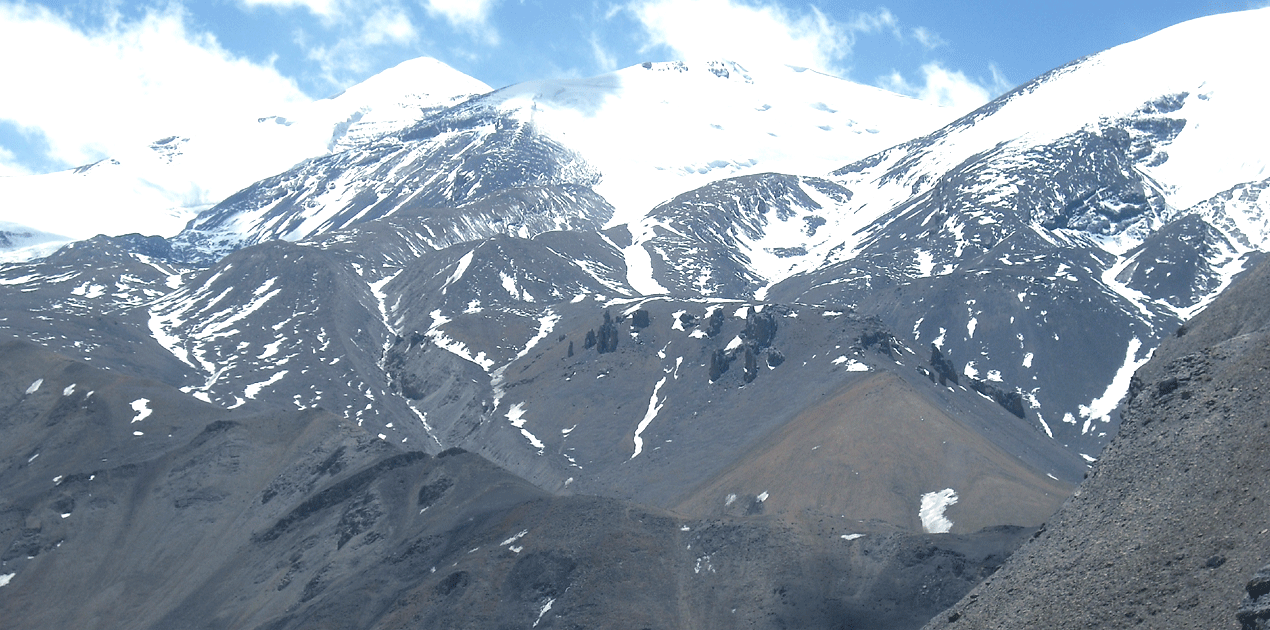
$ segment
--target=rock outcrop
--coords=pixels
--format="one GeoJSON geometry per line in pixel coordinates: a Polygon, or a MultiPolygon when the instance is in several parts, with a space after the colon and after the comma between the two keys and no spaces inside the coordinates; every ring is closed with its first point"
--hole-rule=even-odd
{"type": "Polygon", "coordinates": [[[1236,616],[1241,626],[1241,630],[1265,630],[1270,629],[1270,563],[1260,569],[1247,584],[1245,588],[1247,594],[1236,616]]]}

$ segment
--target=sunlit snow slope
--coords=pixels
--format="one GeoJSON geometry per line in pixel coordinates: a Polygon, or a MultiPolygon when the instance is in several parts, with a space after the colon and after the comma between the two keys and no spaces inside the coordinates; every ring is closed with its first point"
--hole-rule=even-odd
{"type": "MultiPolygon", "coordinates": [[[[1190,21],[1055,69],[928,137],[906,143],[842,173],[844,181],[863,190],[878,189],[863,202],[888,209],[936,185],[937,177],[978,155],[1006,146],[1016,152],[1052,144],[1079,131],[1097,130],[1118,119],[1165,113],[1186,123],[1151,160],[1132,165],[1158,185],[1170,207],[1186,208],[1239,184],[1270,177],[1270,122],[1261,114],[1270,92],[1264,82],[1253,79],[1270,73],[1270,41],[1263,36],[1270,24],[1270,11],[1258,10],[1213,16],[1190,21]],[[1156,104],[1154,111],[1143,110],[1147,104],[1156,104]]],[[[1157,130],[1144,126],[1134,130],[1145,135],[1157,130]]]]}

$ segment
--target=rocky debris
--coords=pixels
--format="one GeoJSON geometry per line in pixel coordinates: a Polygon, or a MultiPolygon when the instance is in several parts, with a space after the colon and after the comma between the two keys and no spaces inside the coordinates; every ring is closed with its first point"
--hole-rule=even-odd
{"type": "Polygon", "coordinates": [[[762,312],[754,312],[753,308],[747,315],[745,328],[741,337],[752,342],[754,350],[761,351],[770,346],[775,337],[778,327],[777,317],[774,309],[769,307],[762,312]]]}
{"type": "Polygon", "coordinates": [[[862,349],[869,349],[876,346],[876,351],[892,358],[899,351],[900,345],[894,334],[890,332],[876,316],[871,316],[864,319],[862,323],[864,328],[857,339],[858,346],[862,349]]]}
{"type": "Polygon", "coordinates": [[[725,320],[725,316],[722,309],[718,308],[713,311],[707,321],[705,332],[708,338],[712,338],[718,335],[721,330],[725,320]]]}
{"type": "Polygon", "coordinates": [[[398,337],[396,342],[385,355],[385,370],[389,377],[389,381],[394,390],[410,400],[420,400],[426,396],[426,384],[419,374],[408,367],[415,357],[425,353],[429,344],[427,337],[416,331],[405,337],[398,337]]]}
{"type": "Polygon", "coordinates": [[[939,347],[933,343],[930,345],[931,355],[929,362],[937,378],[940,385],[947,385],[949,381],[954,385],[959,385],[959,376],[951,360],[944,356],[939,347]]]}
{"type": "Polygon", "coordinates": [[[936,374],[925,366],[917,365],[919,366],[915,366],[915,370],[920,374],[928,379],[932,383],[937,383],[937,379],[936,374]]]}
{"type": "MultiPolygon", "coordinates": [[[[1165,368],[1165,376],[1156,382],[1149,384],[1143,382],[1141,372],[1132,376],[1125,404],[1130,405],[1146,392],[1153,401],[1166,403],[1175,396],[1184,401],[1190,399],[1193,394],[1189,386],[1198,385],[1211,380],[1210,372],[1214,358],[1212,349],[1205,349],[1198,352],[1179,357],[1169,362],[1165,368]]],[[[1141,420],[1145,424],[1152,422],[1155,418],[1147,417],[1141,420]]]]}
{"type": "Polygon", "coordinates": [[[743,382],[748,383],[753,382],[758,373],[758,367],[757,354],[754,348],[745,344],[744,361],[743,382]]]}
{"type": "Polygon", "coordinates": [[[1246,595],[1236,615],[1237,619],[1241,625],[1241,630],[1270,630],[1270,563],[1257,571],[1245,587],[1246,595]]]}
{"type": "Polygon", "coordinates": [[[640,329],[647,328],[650,324],[650,312],[646,309],[638,309],[631,314],[631,325],[633,329],[640,329]]]}
{"type": "Polygon", "coordinates": [[[617,348],[620,335],[617,326],[610,313],[606,310],[603,315],[603,322],[598,330],[598,334],[593,330],[589,330],[584,340],[584,349],[595,347],[598,353],[603,354],[614,352],[617,348]]]}
{"type": "Polygon", "coordinates": [[[1014,415],[1020,418],[1025,418],[1025,411],[1022,395],[1016,391],[1007,391],[989,382],[970,377],[968,384],[970,388],[988,397],[1014,415]]]}
{"type": "Polygon", "coordinates": [[[420,487],[416,500],[418,509],[422,511],[428,509],[448,491],[455,483],[447,477],[441,477],[436,480],[420,487]]]}
{"type": "Polygon", "coordinates": [[[385,459],[368,468],[364,469],[325,489],[301,504],[265,531],[253,536],[253,542],[262,543],[273,541],[318,512],[343,503],[356,496],[365,504],[366,498],[361,494],[383,474],[396,469],[412,465],[426,458],[426,454],[418,452],[409,452],[385,459]]]}
{"type": "MultiPolygon", "coordinates": [[[[709,376],[711,382],[717,381],[727,371],[734,360],[739,358],[743,361],[742,382],[751,383],[758,377],[760,363],[773,368],[784,362],[784,355],[771,347],[779,327],[778,320],[779,316],[788,312],[788,308],[767,306],[761,313],[752,308],[746,316],[745,326],[738,335],[741,341],[741,345],[730,348],[715,349],[710,355],[709,376]]],[[[715,336],[721,330],[724,320],[722,311],[717,309],[711,314],[707,336],[715,336]],[[710,330],[716,331],[711,335],[710,330]]]]}
{"type": "MultiPolygon", "coordinates": [[[[789,308],[777,305],[764,305],[762,312],[755,308],[748,309],[744,327],[739,333],[740,345],[716,349],[710,353],[709,378],[711,382],[717,381],[730,367],[732,362],[739,358],[743,361],[742,383],[751,383],[758,377],[760,365],[764,364],[772,368],[781,365],[785,359],[784,354],[772,347],[779,327],[779,317],[789,314],[789,308]]],[[[725,319],[722,309],[716,309],[711,313],[706,331],[707,337],[715,337],[721,332],[725,319]]]]}
{"type": "Polygon", "coordinates": [[[717,381],[729,368],[734,356],[733,354],[722,349],[716,349],[710,354],[709,379],[712,382],[717,381]]]}
{"type": "MultiPolygon", "coordinates": [[[[396,337],[383,355],[382,368],[387,379],[389,391],[399,395],[412,409],[427,409],[433,428],[438,431],[461,425],[465,420],[474,421],[486,415],[490,391],[489,381],[481,367],[439,347],[423,333],[414,331],[396,337]]],[[[440,448],[441,435],[423,435],[431,444],[428,448],[440,448]]],[[[380,401],[377,413],[386,415],[382,409],[387,405],[380,401]]],[[[392,421],[383,419],[384,425],[392,421]]]]}

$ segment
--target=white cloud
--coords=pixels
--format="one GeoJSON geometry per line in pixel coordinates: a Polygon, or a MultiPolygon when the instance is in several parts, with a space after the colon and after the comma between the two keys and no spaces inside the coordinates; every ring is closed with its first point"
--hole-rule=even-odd
{"type": "Polygon", "coordinates": [[[0,177],[18,176],[31,174],[30,170],[18,162],[16,155],[12,151],[0,146],[0,177]]]}
{"type": "MultiPolygon", "coordinates": [[[[409,15],[398,0],[367,2],[352,4],[345,0],[238,0],[246,8],[265,6],[280,10],[303,7],[322,19],[322,24],[327,28],[341,30],[341,37],[352,36],[363,46],[374,46],[386,44],[408,44],[418,39],[418,33],[409,15]]],[[[299,40],[307,40],[304,35],[299,40]]]]}
{"type": "Polygon", "coordinates": [[[292,82],[273,69],[231,55],[210,35],[189,31],[180,7],[150,13],[132,23],[115,14],[108,17],[105,27],[86,33],[43,7],[5,4],[0,5],[0,57],[7,60],[0,68],[0,119],[12,121],[18,127],[40,131],[48,141],[49,157],[69,165],[85,164],[174,133],[199,134],[201,121],[252,118],[284,112],[289,106],[309,100],[292,82]]]}
{"type": "Polygon", "coordinates": [[[847,25],[850,31],[860,33],[873,33],[885,31],[889,31],[898,38],[900,34],[898,19],[887,8],[881,8],[875,13],[857,13],[847,25]]]}
{"type": "Polygon", "coordinates": [[[407,44],[417,39],[418,34],[408,15],[400,10],[381,9],[367,19],[363,25],[361,41],[364,45],[373,46],[389,43],[396,44],[407,44]]]}
{"type": "Polygon", "coordinates": [[[726,59],[741,62],[757,59],[808,67],[843,75],[837,64],[850,53],[853,34],[890,28],[895,22],[894,16],[884,10],[876,14],[862,14],[849,24],[837,23],[812,6],[807,13],[796,14],[776,4],[746,4],[733,0],[644,0],[627,6],[643,26],[649,38],[644,50],[663,46],[683,60],[726,59]]]}
{"type": "Polygon", "coordinates": [[[600,41],[598,35],[593,34],[590,39],[590,43],[592,51],[592,55],[597,66],[604,72],[609,72],[618,69],[618,63],[614,55],[605,48],[600,41]]]}
{"type": "Polygon", "coordinates": [[[1004,75],[996,64],[989,62],[989,69],[992,78],[992,82],[988,88],[995,94],[999,95],[1015,87],[1015,84],[1004,75]]]}
{"type": "Polygon", "coordinates": [[[339,13],[338,0],[238,0],[241,4],[249,8],[264,6],[279,9],[305,8],[316,15],[328,18],[332,17],[339,13]]]}
{"type": "Polygon", "coordinates": [[[911,30],[912,37],[927,50],[933,49],[947,44],[947,41],[934,32],[925,27],[919,26],[911,30]]]}
{"type": "Polygon", "coordinates": [[[424,0],[423,5],[430,17],[443,19],[456,29],[463,31],[480,40],[487,46],[494,47],[500,44],[500,37],[498,31],[488,24],[489,15],[498,0],[424,0]]]}
{"type": "Polygon", "coordinates": [[[408,46],[419,39],[419,33],[408,14],[398,9],[382,8],[363,20],[359,28],[346,21],[342,26],[347,34],[336,37],[326,37],[321,40],[333,42],[329,45],[316,43],[303,33],[298,34],[297,44],[305,51],[306,58],[317,64],[321,78],[333,88],[344,89],[356,79],[373,71],[378,60],[378,48],[388,46],[408,46]]]}
{"type": "Polygon", "coordinates": [[[1009,83],[993,64],[989,68],[992,75],[992,81],[985,83],[969,77],[959,70],[950,70],[937,62],[924,64],[921,68],[922,78],[920,83],[911,83],[897,71],[878,79],[878,84],[883,88],[943,106],[951,107],[962,112],[968,112],[984,104],[1010,87],[1009,83]]]}
{"type": "Polygon", "coordinates": [[[442,17],[456,27],[472,28],[484,25],[493,6],[497,0],[426,0],[425,9],[433,16],[442,17]]]}
{"type": "Polygon", "coordinates": [[[333,87],[342,88],[347,85],[346,75],[360,75],[370,70],[370,59],[361,49],[357,40],[346,39],[338,41],[334,46],[329,47],[321,45],[303,45],[307,59],[317,64],[321,79],[333,87]]]}

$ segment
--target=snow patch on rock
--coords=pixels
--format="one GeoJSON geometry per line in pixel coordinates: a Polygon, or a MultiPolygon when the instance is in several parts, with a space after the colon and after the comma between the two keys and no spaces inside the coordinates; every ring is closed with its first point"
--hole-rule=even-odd
{"type": "Polygon", "coordinates": [[[946,518],[944,514],[945,510],[958,502],[958,497],[954,489],[948,488],[940,491],[922,494],[919,514],[925,533],[948,533],[953,525],[952,521],[946,518]]]}

